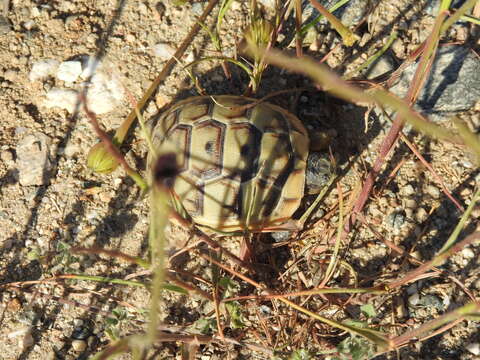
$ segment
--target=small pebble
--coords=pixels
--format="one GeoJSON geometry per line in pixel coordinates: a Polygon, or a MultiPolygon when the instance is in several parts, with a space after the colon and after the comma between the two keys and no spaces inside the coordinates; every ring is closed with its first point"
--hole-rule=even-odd
{"type": "Polygon", "coordinates": [[[91,78],[91,82],[87,96],[87,103],[90,110],[97,114],[104,114],[112,111],[116,109],[119,103],[123,100],[124,94],[123,88],[120,82],[116,77],[107,75],[106,73],[98,72],[91,78]]]}
{"type": "Polygon", "coordinates": [[[420,223],[424,222],[428,218],[428,214],[426,210],[424,208],[420,207],[421,208],[418,208],[415,214],[415,219],[420,223]]]}
{"type": "Polygon", "coordinates": [[[80,61],[65,61],[60,64],[58,68],[56,76],[57,76],[57,78],[66,82],[71,83],[75,82],[79,77],[82,72],[82,65],[80,61]]]}
{"type": "Polygon", "coordinates": [[[440,191],[437,187],[433,185],[429,185],[426,190],[426,191],[432,198],[437,199],[440,197],[440,191]]]}
{"type": "Polygon", "coordinates": [[[72,348],[77,352],[82,352],[86,350],[87,346],[87,345],[86,341],[82,340],[73,340],[72,343],[72,348]]]}
{"type": "Polygon", "coordinates": [[[74,156],[76,154],[80,152],[80,148],[75,144],[69,143],[64,149],[64,154],[65,156],[70,158],[74,156]]]}
{"type": "Polygon", "coordinates": [[[36,18],[40,16],[40,12],[38,8],[34,6],[32,8],[31,6],[30,15],[31,17],[36,18]]]}
{"type": "Polygon", "coordinates": [[[466,346],[467,351],[475,355],[480,355],[480,344],[478,343],[471,343],[466,346]]]}
{"type": "Polygon", "coordinates": [[[402,210],[396,210],[394,211],[388,215],[387,220],[387,225],[395,229],[398,229],[402,227],[402,226],[405,222],[405,212],[402,210]]]}
{"type": "Polygon", "coordinates": [[[13,163],[14,156],[11,150],[5,150],[0,153],[0,158],[4,163],[8,165],[13,163]]]}
{"type": "Polygon", "coordinates": [[[51,162],[49,156],[50,138],[42,133],[36,133],[25,136],[18,144],[16,149],[17,159],[17,165],[19,173],[19,181],[22,186],[39,185],[45,185],[48,181],[48,174],[51,169],[51,162]]]}
{"type": "Polygon", "coordinates": [[[416,283],[412,283],[414,284],[409,285],[406,290],[407,294],[412,295],[413,295],[413,294],[418,292],[418,285],[416,283]]]}
{"type": "Polygon", "coordinates": [[[79,327],[83,326],[84,322],[84,320],[82,319],[75,319],[74,318],[73,323],[75,327],[79,327]]]}
{"type": "Polygon", "coordinates": [[[191,9],[193,14],[200,16],[202,14],[204,6],[203,7],[203,3],[198,2],[194,2],[196,3],[193,3],[191,9]]]}
{"type": "Polygon", "coordinates": [[[271,233],[272,238],[277,242],[282,242],[286,241],[290,238],[291,234],[291,232],[287,231],[279,231],[271,233]]]}
{"type": "Polygon", "coordinates": [[[420,301],[420,297],[418,292],[415,292],[415,293],[410,296],[409,295],[408,301],[409,305],[414,306],[418,305],[420,301]]]}
{"type": "Polygon", "coordinates": [[[409,199],[405,200],[405,208],[410,209],[415,209],[417,206],[417,202],[413,199],[409,199]]]}
{"type": "Polygon", "coordinates": [[[35,25],[35,21],[31,20],[27,21],[23,24],[23,26],[24,28],[29,31],[33,29],[34,28],[36,24],[35,25]]]}
{"type": "Polygon", "coordinates": [[[30,81],[36,81],[43,80],[49,77],[54,75],[56,73],[59,66],[59,61],[52,59],[45,59],[34,62],[32,66],[29,76],[30,81]]]}
{"type": "Polygon", "coordinates": [[[415,194],[415,190],[413,186],[409,184],[406,184],[401,190],[402,194],[405,196],[411,196],[415,194]]]}
{"type": "Polygon", "coordinates": [[[169,60],[174,54],[175,53],[175,49],[171,46],[169,44],[163,43],[158,43],[154,45],[152,49],[155,56],[159,58],[160,60],[165,61],[169,60]]]}
{"type": "Polygon", "coordinates": [[[78,94],[75,90],[69,89],[53,88],[48,91],[46,95],[46,98],[42,104],[48,108],[56,107],[67,110],[69,113],[73,113],[78,103],[78,94]]]}
{"type": "Polygon", "coordinates": [[[82,326],[75,328],[71,336],[72,339],[77,340],[85,340],[91,335],[91,331],[88,327],[82,326]]]}
{"type": "Polygon", "coordinates": [[[471,259],[475,257],[475,252],[469,247],[467,247],[462,250],[462,256],[467,259],[471,259]]]}

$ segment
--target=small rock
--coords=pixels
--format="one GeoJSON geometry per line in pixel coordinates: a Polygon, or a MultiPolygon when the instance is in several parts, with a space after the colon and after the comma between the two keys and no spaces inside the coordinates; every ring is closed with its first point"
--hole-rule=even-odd
{"type": "Polygon", "coordinates": [[[165,61],[169,60],[174,54],[175,53],[175,49],[171,46],[169,44],[163,43],[158,43],[154,45],[152,49],[155,56],[159,58],[160,60],[165,61]]]}
{"type": "Polygon", "coordinates": [[[50,138],[42,133],[35,133],[24,137],[18,144],[16,149],[17,157],[17,165],[19,173],[19,181],[22,186],[41,185],[48,183],[48,177],[52,166],[49,155],[49,148],[51,143],[50,138]]]}
{"type": "Polygon", "coordinates": [[[423,295],[425,296],[421,296],[419,300],[418,305],[424,306],[426,308],[434,308],[438,310],[439,311],[443,310],[443,301],[438,297],[434,295],[423,295]]]}
{"type": "Polygon", "coordinates": [[[424,222],[428,217],[428,213],[427,212],[424,208],[420,207],[421,208],[418,208],[415,214],[415,219],[420,223],[424,222]]]}
{"type": "Polygon", "coordinates": [[[409,199],[405,200],[405,208],[408,209],[415,209],[417,206],[417,202],[413,199],[409,199]]]}
{"type": "Polygon", "coordinates": [[[73,157],[76,154],[80,152],[80,148],[76,144],[70,143],[64,148],[64,155],[69,158],[73,157]]]}
{"type": "Polygon", "coordinates": [[[437,199],[440,198],[440,194],[441,194],[440,190],[435,186],[433,185],[429,185],[426,190],[426,191],[433,199],[437,199]]]}
{"type": "MultiPolygon", "coordinates": [[[[364,17],[369,7],[368,0],[350,0],[345,6],[338,10],[340,13],[340,19],[343,24],[348,27],[356,26],[364,17]]],[[[337,16],[337,12],[333,13],[337,16]]]]}
{"type": "Polygon", "coordinates": [[[31,20],[29,20],[24,23],[23,22],[23,26],[27,31],[31,31],[34,28],[36,24],[35,21],[31,20]]]}
{"type": "Polygon", "coordinates": [[[65,61],[60,64],[58,68],[56,76],[57,76],[57,78],[66,82],[71,83],[75,82],[79,77],[82,72],[82,65],[80,61],[65,61]]]}
{"type": "Polygon", "coordinates": [[[406,196],[411,196],[415,194],[415,190],[413,186],[409,184],[406,184],[401,190],[403,195],[406,196]]]}
{"type": "Polygon", "coordinates": [[[394,59],[390,56],[385,54],[379,58],[371,64],[368,68],[364,70],[365,76],[369,79],[373,79],[377,77],[385,74],[395,69],[396,65],[394,59]]]}
{"type": "Polygon", "coordinates": [[[467,259],[473,259],[475,256],[475,252],[469,247],[467,247],[462,250],[462,256],[467,259]]]}
{"type": "Polygon", "coordinates": [[[14,156],[12,151],[7,149],[7,150],[2,151],[0,154],[0,159],[7,165],[9,165],[13,163],[14,156]]]}
{"type": "Polygon", "coordinates": [[[111,74],[107,74],[104,72],[97,72],[92,76],[90,86],[87,95],[87,103],[90,110],[97,114],[102,114],[110,112],[116,109],[119,103],[123,100],[124,94],[123,88],[119,80],[111,74]]]}
{"type": "Polygon", "coordinates": [[[408,301],[409,305],[414,306],[418,305],[420,302],[420,297],[418,292],[416,292],[409,296],[408,301]]]}
{"type": "Polygon", "coordinates": [[[277,242],[281,242],[288,241],[291,235],[291,232],[287,231],[279,231],[275,232],[272,232],[271,235],[273,239],[277,242]]]}
{"type": "Polygon", "coordinates": [[[80,327],[84,325],[84,320],[82,319],[74,319],[73,321],[73,325],[76,327],[80,327]]]}
{"type": "Polygon", "coordinates": [[[52,59],[45,59],[34,62],[32,66],[29,76],[30,81],[36,81],[43,80],[49,77],[54,75],[56,73],[59,66],[59,61],[52,59]]]}
{"type": "Polygon", "coordinates": [[[40,16],[40,12],[38,8],[34,6],[32,6],[30,11],[30,15],[32,18],[36,18],[40,16]]]}
{"type": "Polygon", "coordinates": [[[194,2],[196,3],[193,3],[191,9],[193,14],[199,16],[203,13],[204,7],[203,3],[198,2],[194,2]]]}
{"type": "Polygon", "coordinates": [[[387,225],[395,229],[400,229],[403,225],[405,222],[406,217],[405,216],[405,212],[402,210],[396,210],[391,213],[388,216],[386,221],[387,225]]]}
{"type": "Polygon", "coordinates": [[[85,340],[91,335],[91,331],[88,327],[82,326],[75,328],[72,334],[72,339],[77,340],[85,340]]]}
{"type": "Polygon", "coordinates": [[[5,72],[3,75],[4,78],[9,81],[13,83],[19,82],[18,81],[18,71],[11,69],[10,69],[6,71],[5,72]]]}
{"type": "Polygon", "coordinates": [[[419,289],[417,284],[416,283],[412,283],[414,284],[409,285],[406,290],[406,291],[408,295],[413,295],[413,294],[418,292],[418,288],[419,289]]]}
{"type": "Polygon", "coordinates": [[[467,351],[468,351],[473,354],[477,356],[478,355],[480,355],[480,344],[478,343],[471,343],[466,346],[467,351]]]}
{"type": "MultiPolygon", "coordinates": [[[[427,114],[432,120],[440,122],[450,118],[451,113],[468,110],[473,107],[480,97],[480,59],[467,47],[453,45],[440,47],[436,55],[426,82],[420,93],[416,104],[415,109],[427,114]]],[[[418,62],[409,66],[402,73],[399,81],[395,86],[390,89],[393,93],[402,98],[405,96],[409,88],[418,65],[418,62]]]]}
{"type": "Polygon", "coordinates": [[[77,103],[79,105],[78,94],[75,90],[70,89],[52,88],[47,92],[45,101],[44,101],[43,105],[49,108],[57,107],[63,109],[67,110],[69,113],[73,113],[77,107],[77,103]]]}
{"type": "Polygon", "coordinates": [[[83,340],[73,340],[72,343],[72,348],[77,352],[82,352],[86,350],[87,346],[87,342],[83,340]]]}

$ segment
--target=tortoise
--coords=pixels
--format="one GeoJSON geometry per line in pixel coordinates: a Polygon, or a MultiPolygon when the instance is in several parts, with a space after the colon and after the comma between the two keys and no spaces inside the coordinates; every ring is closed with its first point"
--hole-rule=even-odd
{"type": "MultiPolygon", "coordinates": [[[[310,138],[306,129],[298,118],[281,107],[242,96],[221,95],[217,96],[195,96],[179,102],[150,124],[153,145],[158,154],[173,152],[177,155],[178,174],[173,185],[172,198],[175,209],[185,216],[189,216],[194,223],[210,233],[265,232],[298,229],[297,223],[291,217],[299,207],[304,194],[310,138]]],[[[152,169],[152,156],[149,156],[148,168],[152,169]]],[[[320,178],[318,186],[324,185],[325,180],[320,178]]]]}

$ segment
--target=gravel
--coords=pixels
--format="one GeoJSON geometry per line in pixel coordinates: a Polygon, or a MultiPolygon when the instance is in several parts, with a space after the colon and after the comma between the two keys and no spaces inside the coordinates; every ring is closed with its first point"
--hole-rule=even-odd
{"type": "Polygon", "coordinates": [[[39,185],[43,185],[47,183],[49,173],[52,168],[52,163],[50,159],[50,149],[51,141],[49,137],[42,133],[28,134],[19,142],[16,149],[17,159],[16,163],[19,174],[19,181],[22,186],[39,185]]]}

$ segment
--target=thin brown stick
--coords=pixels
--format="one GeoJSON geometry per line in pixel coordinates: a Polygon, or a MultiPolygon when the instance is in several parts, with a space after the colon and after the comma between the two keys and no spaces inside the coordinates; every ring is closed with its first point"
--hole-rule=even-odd
{"type": "Polygon", "coordinates": [[[464,247],[469,244],[480,238],[480,232],[476,232],[466,237],[463,241],[458,243],[453,246],[447,251],[437,256],[432,260],[425,263],[416,269],[408,273],[401,279],[390,283],[388,286],[389,289],[393,289],[402,286],[407,283],[411,282],[414,279],[432,269],[437,265],[452,255],[460,251],[464,247]]]}
{"type": "Polygon", "coordinates": [[[464,212],[465,210],[463,206],[458,202],[448,190],[445,185],[443,181],[433,168],[419,152],[415,145],[409,141],[403,133],[399,133],[402,140],[410,149],[430,172],[439,184],[441,186],[442,190],[447,197],[451,200],[460,211],[464,212]]]}

